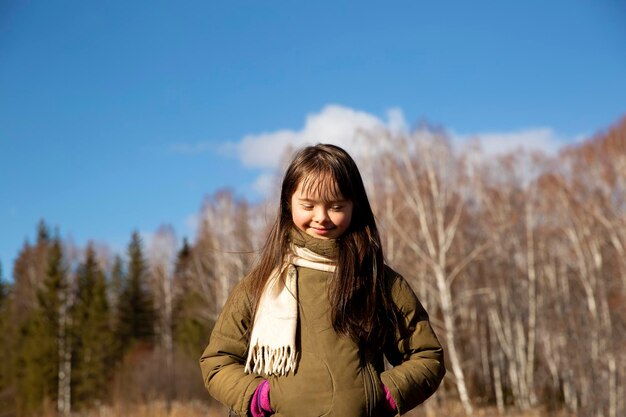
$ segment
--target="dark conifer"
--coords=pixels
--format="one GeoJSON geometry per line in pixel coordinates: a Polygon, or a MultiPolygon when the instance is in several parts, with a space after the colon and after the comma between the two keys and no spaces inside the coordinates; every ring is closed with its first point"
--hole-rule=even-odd
{"type": "Polygon", "coordinates": [[[51,245],[51,240],[48,227],[42,219],[37,225],[37,237],[34,245],[32,245],[26,240],[15,261],[13,270],[14,290],[14,300],[13,305],[15,318],[21,326],[30,315],[37,304],[37,292],[41,287],[43,282],[46,278],[49,266],[48,256],[48,252],[51,245]]]}
{"type": "Polygon", "coordinates": [[[13,386],[15,382],[14,373],[16,333],[14,323],[11,316],[11,310],[9,307],[11,285],[5,282],[1,264],[0,265],[0,334],[3,336],[0,345],[0,410],[11,410],[15,405],[11,394],[13,386]]]}
{"type": "Polygon", "coordinates": [[[62,245],[58,237],[53,240],[48,253],[48,270],[42,286],[37,292],[38,306],[28,318],[22,327],[21,338],[19,345],[18,382],[19,401],[22,407],[28,410],[34,410],[41,406],[44,399],[55,400],[58,392],[59,350],[59,328],[61,303],[65,303],[65,296],[67,289],[66,271],[63,262],[62,245]]]}
{"type": "Polygon", "coordinates": [[[8,286],[4,281],[3,270],[1,260],[0,262],[0,311],[3,309],[4,301],[7,297],[8,293],[8,286]]]}
{"type": "Polygon", "coordinates": [[[123,284],[118,306],[118,336],[120,340],[122,351],[126,351],[137,342],[145,342],[152,344],[154,336],[154,329],[155,315],[152,297],[147,280],[146,265],[143,253],[142,242],[138,232],[133,232],[128,249],[128,256],[129,260],[127,276],[123,284]]]}
{"type": "Polygon", "coordinates": [[[74,308],[74,322],[73,389],[74,404],[83,405],[105,398],[107,390],[107,385],[112,367],[113,352],[111,348],[113,340],[111,325],[109,305],[106,292],[106,283],[104,275],[98,264],[94,247],[90,243],[86,249],[85,262],[79,265],[77,273],[77,298],[74,308]]]}
{"type": "Polygon", "coordinates": [[[41,219],[38,224],[37,231],[37,241],[36,239],[37,244],[43,243],[47,244],[50,240],[50,236],[49,229],[44,220],[42,219],[41,219]]]}
{"type": "Polygon", "coordinates": [[[174,336],[176,344],[186,353],[191,357],[197,357],[205,346],[207,342],[210,332],[213,326],[213,322],[203,319],[199,312],[206,306],[196,288],[193,281],[194,277],[193,268],[193,250],[185,237],[182,247],[179,251],[175,268],[175,282],[177,290],[174,299],[174,336]]]}

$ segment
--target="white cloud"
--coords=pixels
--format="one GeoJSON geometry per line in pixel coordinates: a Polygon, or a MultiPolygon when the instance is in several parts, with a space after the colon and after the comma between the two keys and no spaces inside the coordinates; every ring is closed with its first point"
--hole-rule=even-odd
{"type": "Polygon", "coordinates": [[[248,167],[257,167],[268,168],[278,166],[283,154],[290,146],[300,142],[298,133],[286,130],[276,131],[278,132],[246,136],[236,147],[237,155],[243,164],[248,167]]]}
{"type": "Polygon", "coordinates": [[[262,173],[254,182],[252,186],[253,190],[261,195],[268,195],[276,184],[276,178],[274,174],[270,173],[262,173]]]}
{"type": "MultiPolygon", "coordinates": [[[[196,154],[206,152],[213,149],[237,160],[245,167],[253,169],[259,173],[252,184],[248,184],[247,189],[263,197],[268,197],[276,188],[279,180],[276,176],[288,151],[317,143],[332,143],[344,148],[356,158],[364,156],[371,157],[387,142],[376,140],[378,134],[409,134],[409,128],[402,109],[394,108],[387,110],[386,121],[372,114],[339,105],[327,105],[320,112],[308,114],[301,130],[293,130],[281,129],[271,132],[247,134],[240,141],[223,143],[215,147],[207,142],[174,145],[171,150],[178,153],[196,154]]],[[[455,147],[462,149],[475,140],[480,141],[483,158],[516,151],[522,148],[529,150],[539,150],[549,155],[555,155],[564,145],[581,141],[586,136],[580,135],[573,138],[564,138],[548,127],[539,127],[506,132],[486,132],[463,134],[449,132],[450,138],[455,147]]],[[[192,240],[199,230],[201,218],[197,212],[184,218],[184,227],[192,240]]],[[[428,132],[420,132],[419,137],[427,140],[428,132]]],[[[153,240],[149,233],[142,233],[148,242],[153,240]]]]}
{"type": "MultiPolygon", "coordinates": [[[[261,195],[267,196],[275,187],[276,174],[289,150],[317,143],[332,143],[344,148],[357,159],[363,156],[371,157],[388,142],[375,139],[384,134],[409,134],[409,129],[402,110],[398,108],[388,109],[385,121],[379,117],[369,113],[338,105],[328,105],[319,112],[307,115],[303,128],[299,130],[289,130],[283,129],[270,132],[248,134],[239,141],[226,143],[220,148],[223,152],[237,159],[246,167],[259,170],[259,175],[250,188],[261,195]]],[[[558,135],[551,127],[539,127],[510,131],[494,132],[463,133],[449,132],[450,139],[455,147],[462,150],[476,140],[480,143],[481,155],[487,157],[504,154],[522,149],[541,151],[548,155],[555,155],[564,145],[580,141],[584,136],[566,138],[558,135]]],[[[417,133],[420,138],[427,138],[428,132],[417,133]]]]}
{"type": "Polygon", "coordinates": [[[391,131],[395,133],[404,133],[408,131],[408,127],[405,119],[403,111],[399,108],[393,108],[388,110],[387,114],[388,118],[388,126],[391,131]]]}
{"type": "Polygon", "coordinates": [[[240,142],[233,144],[227,144],[225,148],[233,152],[236,156],[246,167],[272,169],[278,168],[287,150],[317,143],[332,143],[354,152],[358,141],[359,132],[369,132],[386,128],[394,131],[406,129],[406,124],[401,109],[391,109],[388,114],[389,121],[386,123],[372,114],[337,105],[328,105],[318,113],[308,114],[303,129],[299,131],[287,130],[280,130],[273,132],[247,135],[240,142]]]}
{"type": "Polygon", "coordinates": [[[541,151],[549,155],[554,155],[567,143],[572,141],[563,138],[556,134],[552,128],[543,127],[507,132],[489,132],[468,134],[464,135],[452,134],[453,143],[457,145],[462,146],[473,140],[478,140],[485,155],[500,155],[517,151],[521,149],[532,151],[541,151]]]}

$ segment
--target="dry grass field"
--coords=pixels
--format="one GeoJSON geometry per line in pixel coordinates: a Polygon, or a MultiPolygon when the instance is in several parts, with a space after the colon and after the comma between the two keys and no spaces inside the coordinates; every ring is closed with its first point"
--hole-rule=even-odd
{"type": "MultiPolygon", "coordinates": [[[[208,404],[200,401],[174,402],[169,409],[164,401],[154,401],[139,405],[126,405],[102,406],[88,411],[72,413],[72,417],[224,417],[228,416],[228,409],[218,404],[208,404]]],[[[421,406],[404,415],[408,417],[466,417],[463,409],[459,403],[453,403],[438,408],[421,406]]],[[[562,417],[568,417],[566,413],[549,412],[541,410],[523,411],[507,410],[503,415],[494,408],[482,408],[475,411],[476,417],[562,417]]],[[[40,417],[53,417],[57,415],[53,410],[49,410],[40,417]]]]}

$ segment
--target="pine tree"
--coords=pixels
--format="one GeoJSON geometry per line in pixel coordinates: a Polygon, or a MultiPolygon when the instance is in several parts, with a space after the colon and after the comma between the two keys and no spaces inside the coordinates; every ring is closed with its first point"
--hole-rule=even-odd
{"type": "Polygon", "coordinates": [[[111,348],[113,340],[105,277],[97,262],[96,255],[93,245],[89,244],[86,249],[85,260],[78,268],[77,275],[76,303],[73,310],[74,322],[74,338],[73,373],[72,384],[74,403],[80,405],[103,399],[106,395],[108,382],[111,375],[113,352],[111,348]]]}
{"type": "Polygon", "coordinates": [[[17,336],[11,315],[10,302],[10,296],[11,288],[10,284],[5,283],[1,264],[0,265],[0,332],[2,339],[0,346],[0,410],[10,410],[15,406],[12,393],[15,381],[14,375],[15,351],[16,336],[17,336]]]}
{"type": "Polygon", "coordinates": [[[122,291],[123,284],[125,281],[125,277],[124,264],[122,258],[116,254],[111,272],[110,283],[109,287],[108,296],[112,311],[117,311],[117,307],[122,291]]]}
{"type": "Polygon", "coordinates": [[[122,314],[120,306],[120,302],[122,298],[123,287],[126,281],[124,266],[124,262],[121,256],[115,255],[114,262],[111,271],[107,294],[107,298],[109,302],[111,319],[110,323],[113,333],[113,340],[111,345],[112,359],[114,363],[120,362],[124,354],[123,347],[121,331],[122,333],[121,318],[122,314]]]}
{"type": "Polygon", "coordinates": [[[205,303],[193,284],[193,250],[185,237],[181,248],[178,254],[175,270],[175,285],[177,290],[175,294],[174,305],[174,320],[175,326],[174,330],[175,342],[182,350],[191,357],[195,358],[199,356],[206,345],[214,323],[211,321],[202,318],[202,314],[199,314],[205,303]]]}
{"type": "Polygon", "coordinates": [[[138,342],[146,342],[151,345],[153,343],[155,315],[152,298],[147,280],[146,265],[144,257],[141,238],[137,232],[133,232],[128,248],[128,255],[129,259],[127,275],[120,296],[118,308],[118,335],[123,353],[138,342]]]}
{"type": "Polygon", "coordinates": [[[47,225],[42,219],[37,226],[37,237],[36,242],[33,246],[26,240],[15,261],[13,269],[13,301],[12,305],[14,318],[22,326],[37,306],[37,292],[41,287],[43,282],[46,278],[49,266],[48,259],[48,252],[52,243],[49,234],[47,225]]]}
{"type": "Polygon", "coordinates": [[[64,295],[67,290],[66,272],[63,263],[63,254],[60,240],[58,236],[52,243],[48,254],[49,260],[47,273],[41,287],[37,292],[38,306],[28,318],[22,327],[18,351],[19,356],[18,371],[18,382],[19,408],[34,410],[40,407],[45,399],[56,400],[58,393],[59,371],[59,329],[61,305],[64,301],[64,295]]]}
{"type": "Polygon", "coordinates": [[[9,285],[4,282],[3,270],[1,260],[0,263],[0,312],[3,308],[5,300],[8,298],[8,286],[9,285]]]}

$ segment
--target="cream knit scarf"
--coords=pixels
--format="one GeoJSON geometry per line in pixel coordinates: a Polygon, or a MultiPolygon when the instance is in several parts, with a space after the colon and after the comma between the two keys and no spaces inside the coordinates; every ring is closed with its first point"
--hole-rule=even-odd
{"type": "Polygon", "coordinates": [[[267,375],[285,375],[290,371],[295,371],[297,362],[297,353],[295,344],[298,313],[297,282],[297,266],[329,272],[335,272],[335,260],[328,258],[303,247],[298,246],[291,243],[291,252],[286,261],[280,268],[276,268],[270,276],[262,292],[253,325],[245,370],[246,374],[251,372],[267,375]],[[284,285],[281,279],[282,274],[286,275],[284,285]]]}

